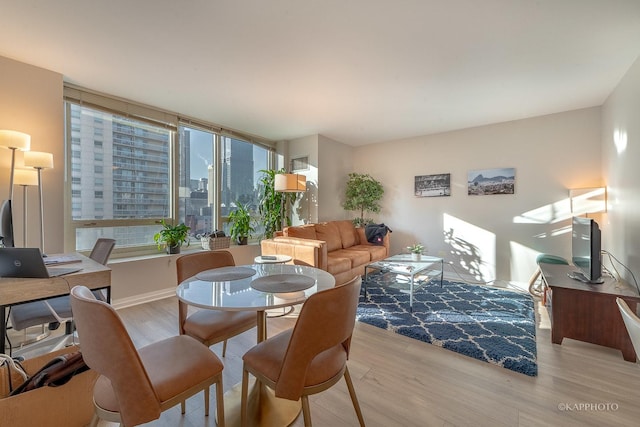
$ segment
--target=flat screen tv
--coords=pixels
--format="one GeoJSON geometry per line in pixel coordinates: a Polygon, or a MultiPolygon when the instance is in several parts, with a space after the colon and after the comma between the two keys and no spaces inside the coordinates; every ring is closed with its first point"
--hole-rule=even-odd
{"type": "Polygon", "coordinates": [[[599,226],[596,221],[590,218],[578,217],[573,217],[572,224],[572,264],[580,270],[571,275],[572,278],[588,283],[602,283],[601,242],[601,232],[599,226]]]}
{"type": "Polygon", "coordinates": [[[12,219],[11,200],[4,200],[0,208],[0,237],[2,238],[2,242],[5,247],[14,247],[13,223],[12,219]]]}

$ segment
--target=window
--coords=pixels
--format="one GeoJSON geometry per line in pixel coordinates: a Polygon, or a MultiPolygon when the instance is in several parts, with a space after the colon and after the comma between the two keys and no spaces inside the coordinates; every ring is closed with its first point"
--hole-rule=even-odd
{"type": "MultiPolygon", "coordinates": [[[[190,226],[192,234],[200,234],[217,230],[224,230],[227,235],[229,226],[226,221],[229,213],[235,208],[237,202],[248,205],[251,212],[256,215],[258,202],[257,185],[261,175],[260,170],[268,167],[270,152],[267,148],[248,142],[209,131],[187,126],[179,126],[180,139],[179,177],[179,220],[190,226]]],[[[260,234],[257,229],[255,238],[260,234]]]]}
{"type": "MultiPolygon", "coordinates": [[[[65,91],[67,156],[69,160],[67,193],[71,200],[70,216],[66,223],[73,231],[75,251],[90,250],[98,237],[109,237],[117,240],[116,252],[141,252],[158,253],[152,237],[161,227],[157,224],[163,219],[173,223],[182,222],[190,226],[192,236],[218,229],[229,231],[225,219],[237,202],[247,204],[252,212],[257,212],[257,185],[261,175],[260,170],[269,168],[275,156],[271,143],[224,131],[212,125],[179,119],[176,115],[66,86],[65,91]],[[131,115],[131,111],[139,112],[140,116],[131,115]]],[[[254,238],[260,237],[258,230],[254,238]]]]}
{"type": "Polygon", "coordinates": [[[116,239],[120,247],[150,246],[157,227],[154,222],[171,217],[170,188],[171,177],[170,158],[171,131],[148,123],[72,103],[67,103],[72,132],[71,138],[80,138],[80,145],[71,144],[72,222],[75,226],[76,251],[90,249],[98,237],[111,237],[116,239]],[[95,174],[99,174],[103,181],[100,189],[85,193],[85,197],[77,197],[75,185],[83,181],[96,184],[95,174]],[[104,143],[96,145],[94,136],[98,134],[104,143]],[[94,161],[82,162],[83,157],[94,161]],[[96,147],[100,149],[100,154],[95,152],[96,147]],[[98,164],[94,163],[96,159],[101,159],[98,164]]]}

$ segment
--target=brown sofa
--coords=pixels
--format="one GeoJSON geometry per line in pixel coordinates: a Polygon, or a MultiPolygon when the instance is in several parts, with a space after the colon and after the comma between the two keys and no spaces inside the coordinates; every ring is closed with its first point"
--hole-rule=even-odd
{"type": "Polygon", "coordinates": [[[285,228],[281,236],[277,236],[272,239],[261,240],[261,251],[263,255],[290,255],[297,264],[307,264],[322,269],[330,273],[335,277],[337,285],[344,283],[356,276],[364,274],[364,266],[371,262],[389,257],[389,232],[385,237],[382,245],[372,245],[366,240],[364,228],[356,228],[350,220],[343,220],[295,226],[285,228]]]}

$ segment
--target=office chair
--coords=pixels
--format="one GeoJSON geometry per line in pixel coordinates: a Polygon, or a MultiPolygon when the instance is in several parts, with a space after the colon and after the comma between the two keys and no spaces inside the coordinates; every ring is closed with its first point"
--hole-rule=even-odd
{"type": "Polygon", "coordinates": [[[616,302],[618,306],[633,346],[636,353],[637,359],[640,357],[640,319],[630,308],[623,298],[617,297],[616,302]]]}
{"type": "Polygon", "coordinates": [[[242,400],[241,417],[242,427],[248,424],[247,406],[249,374],[253,375],[257,381],[274,390],[276,397],[292,400],[301,399],[305,426],[311,426],[311,422],[308,396],[329,389],[344,376],[360,426],[365,425],[346,362],[348,358],[361,286],[361,277],[357,276],[345,284],[313,294],[303,305],[294,328],[262,341],[245,353],[243,359],[242,400]]]}
{"type": "Polygon", "coordinates": [[[82,343],[81,350],[85,363],[100,375],[93,388],[95,413],[91,425],[96,427],[100,419],[120,423],[124,426],[132,426],[158,419],[162,412],[180,403],[183,415],[185,411],[185,400],[204,390],[205,415],[209,415],[209,389],[212,384],[216,384],[216,394],[218,425],[224,427],[224,408],[222,378],[223,364],[215,354],[196,340],[186,335],[170,337],[138,349],[134,345],[124,325],[115,310],[107,303],[96,299],[94,294],[85,286],[75,286],[71,291],[70,299],[79,336],[82,343]]]}
{"type": "MultiPolygon", "coordinates": [[[[179,300],[179,332],[193,337],[208,347],[223,340],[223,346],[222,357],[226,356],[227,340],[256,326],[257,322],[257,316],[255,311],[222,311],[201,309],[188,316],[188,305],[179,300]]],[[[178,284],[203,271],[211,269],[229,266],[235,266],[233,255],[228,251],[217,250],[215,251],[206,251],[180,256],[176,262],[178,284]]]]}
{"type": "MultiPolygon", "coordinates": [[[[39,325],[49,325],[49,329],[54,329],[60,324],[67,322],[68,326],[66,329],[66,335],[73,333],[73,327],[69,321],[73,316],[71,308],[69,296],[61,296],[42,301],[38,301],[19,305],[11,307],[9,316],[12,327],[16,330],[24,330],[29,327],[39,325]]],[[[88,257],[105,266],[116,243],[115,239],[99,238],[94,245],[88,257]]],[[[96,290],[94,293],[98,299],[105,299],[101,291],[96,290]]],[[[45,332],[43,326],[43,334],[36,338],[36,340],[45,338],[50,334],[45,332]]],[[[22,344],[27,344],[32,342],[26,342],[22,344]]]]}

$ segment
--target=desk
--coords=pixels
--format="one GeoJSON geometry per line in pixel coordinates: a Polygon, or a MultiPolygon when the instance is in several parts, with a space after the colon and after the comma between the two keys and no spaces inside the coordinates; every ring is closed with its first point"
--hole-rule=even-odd
{"type": "Polygon", "coordinates": [[[6,307],[60,296],[69,295],[71,288],[76,285],[84,285],[93,290],[102,289],[107,289],[107,301],[111,301],[111,269],[81,254],[75,254],[81,259],[81,263],[68,264],[71,266],[78,266],[83,270],[66,275],[53,278],[0,278],[0,342],[3,348],[6,342],[6,307]]]}
{"type": "Polygon", "coordinates": [[[540,263],[539,265],[545,286],[546,302],[551,323],[551,339],[553,344],[561,344],[564,337],[605,346],[621,350],[624,360],[636,363],[636,354],[616,303],[616,296],[624,299],[632,310],[636,313],[637,305],[640,300],[637,290],[624,282],[618,282],[610,277],[604,277],[604,284],[588,284],[569,278],[567,274],[575,271],[576,267],[565,265],[540,263]]]}
{"type": "MultiPolygon", "coordinates": [[[[255,264],[249,267],[257,271],[254,275],[243,279],[217,282],[203,281],[193,277],[179,284],[176,291],[178,298],[185,303],[199,308],[234,311],[257,311],[257,343],[267,338],[266,321],[266,310],[294,305],[302,303],[311,295],[321,290],[332,288],[335,284],[335,278],[327,272],[313,267],[281,264],[255,264]],[[306,290],[279,294],[259,291],[251,288],[251,282],[257,278],[277,274],[297,274],[313,278],[316,284],[306,290]]],[[[284,426],[291,424],[299,414],[301,406],[300,401],[292,401],[275,397],[273,391],[264,386],[252,388],[249,395],[249,425],[284,426]]],[[[239,384],[225,394],[225,421],[227,426],[240,425],[241,389],[239,384]]]]}

